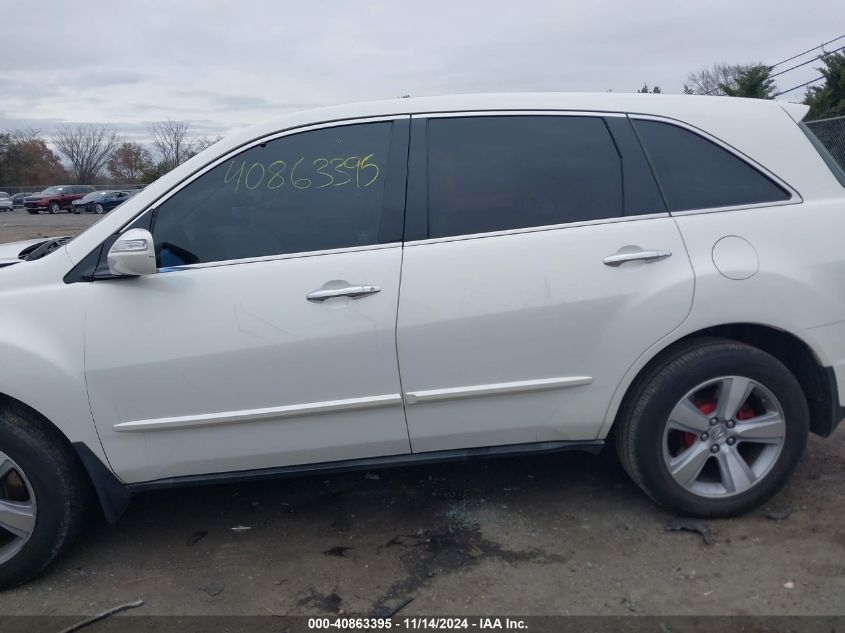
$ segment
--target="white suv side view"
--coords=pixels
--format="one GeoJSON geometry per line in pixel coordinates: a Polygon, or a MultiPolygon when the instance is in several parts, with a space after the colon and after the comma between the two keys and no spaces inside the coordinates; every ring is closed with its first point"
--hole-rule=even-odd
{"type": "Polygon", "coordinates": [[[679,513],[712,517],[739,514],[766,501],[783,485],[802,454],[809,431],[829,436],[845,413],[845,255],[840,245],[845,223],[845,175],[800,122],[807,107],[738,98],[573,93],[463,96],[398,100],[321,109],[286,116],[219,142],[143,190],[83,233],[40,257],[0,269],[0,586],[11,586],[34,576],[69,545],[92,501],[114,522],[135,491],[203,482],[417,463],[439,459],[615,447],[628,473],[653,500],[679,513]]]}

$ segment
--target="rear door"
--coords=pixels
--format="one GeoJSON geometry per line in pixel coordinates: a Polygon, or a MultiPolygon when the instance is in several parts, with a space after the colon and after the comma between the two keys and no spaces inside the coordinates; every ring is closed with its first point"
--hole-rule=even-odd
{"type": "Polygon", "coordinates": [[[679,231],[667,211],[629,121],[623,116],[535,113],[432,116],[418,117],[413,121],[406,237],[397,333],[399,361],[413,452],[538,442],[592,440],[598,437],[611,396],[628,368],[648,348],[680,324],[689,311],[693,295],[693,273],[679,231]]]}

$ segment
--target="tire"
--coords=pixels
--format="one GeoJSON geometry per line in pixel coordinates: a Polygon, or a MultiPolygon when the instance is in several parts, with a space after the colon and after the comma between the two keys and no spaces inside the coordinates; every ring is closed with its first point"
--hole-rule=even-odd
{"type": "Polygon", "coordinates": [[[728,339],[700,338],[678,346],[659,358],[633,385],[620,410],[614,435],[618,455],[624,468],[637,485],[660,505],[681,514],[709,518],[733,516],[747,512],[766,502],[783,487],[797,464],[806,445],[809,427],[809,411],[802,388],[792,373],[776,358],[754,347],[728,339]],[[721,415],[735,409],[734,415],[721,415]]]}
{"type": "Polygon", "coordinates": [[[35,526],[16,535],[0,525],[0,589],[13,587],[34,577],[43,570],[72,543],[80,530],[92,497],[91,489],[77,456],[58,433],[27,410],[11,405],[0,409],[0,469],[6,469],[0,480],[0,522],[9,520],[9,514],[4,515],[2,511],[11,500],[20,508],[30,504],[35,526]]]}
{"type": "Polygon", "coordinates": [[[56,214],[60,213],[61,209],[59,203],[54,201],[55,202],[51,202],[48,208],[50,214],[56,214]]]}
{"type": "Polygon", "coordinates": [[[106,211],[101,203],[96,203],[94,206],[94,210],[96,214],[102,214],[106,211]]]}

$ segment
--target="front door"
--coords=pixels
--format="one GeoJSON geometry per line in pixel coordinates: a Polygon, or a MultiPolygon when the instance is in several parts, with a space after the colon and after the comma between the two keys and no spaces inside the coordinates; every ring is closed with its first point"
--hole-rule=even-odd
{"type": "Polygon", "coordinates": [[[220,162],[156,206],[152,226],[160,272],[145,277],[101,280],[88,284],[86,331],[86,374],[93,415],[111,465],[126,482],[408,453],[409,444],[400,391],[395,344],[395,326],[402,253],[400,235],[404,196],[407,119],[323,127],[267,140],[220,162]]]}

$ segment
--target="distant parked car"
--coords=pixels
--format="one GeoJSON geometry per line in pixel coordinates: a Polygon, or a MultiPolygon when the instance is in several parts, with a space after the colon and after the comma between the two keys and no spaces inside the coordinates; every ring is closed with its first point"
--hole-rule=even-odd
{"type": "Polygon", "coordinates": [[[24,208],[24,200],[26,197],[34,195],[37,192],[22,192],[16,194],[11,197],[14,208],[24,208]]]}
{"type": "Polygon", "coordinates": [[[72,209],[73,213],[78,214],[85,212],[93,212],[99,214],[105,213],[118,206],[132,196],[136,192],[121,190],[107,190],[92,192],[79,199],[72,202],[72,209]]]}
{"type": "Polygon", "coordinates": [[[13,211],[13,204],[11,198],[7,192],[0,192],[0,212],[7,211],[13,211]]]}
{"type": "Polygon", "coordinates": [[[73,201],[78,199],[91,192],[95,191],[94,187],[89,185],[64,185],[49,187],[41,192],[30,196],[26,197],[24,201],[24,206],[30,214],[35,214],[44,209],[48,210],[51,214],[57,214],[63,209],[70,211],[73,201]]]}

